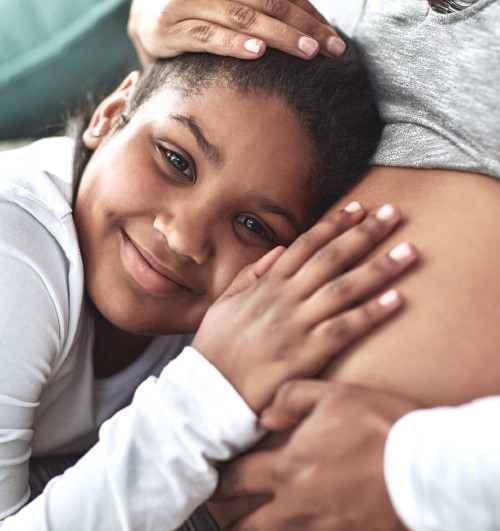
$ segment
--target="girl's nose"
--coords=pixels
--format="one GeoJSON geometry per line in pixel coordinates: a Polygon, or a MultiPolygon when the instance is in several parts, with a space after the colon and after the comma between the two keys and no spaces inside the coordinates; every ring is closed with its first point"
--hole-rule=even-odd
{"type": "Polygon", "coordinates": [[[200,265],[206,262],[209,258],[212,252],[210,233],[208,225],[208,221],[191,209],[189,213],[185,212],[174,215],[169,212],[163,211],[157,214],[154,221],[154,228],[160,232],[165,238],[168,246],[172,251],[179,255],[187,256],[200,265]]]}

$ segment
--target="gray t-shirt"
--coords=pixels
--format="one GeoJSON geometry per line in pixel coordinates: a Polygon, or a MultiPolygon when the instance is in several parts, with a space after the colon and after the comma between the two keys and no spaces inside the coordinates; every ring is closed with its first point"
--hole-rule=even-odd
{"type": "Polygon", "coordinates": [[[373,164],[380,165],[426,168],[448,168],[486,174],[500,179],[500,0],[479,0],[461,11],[450,14],[441,14],[432,10],[426,0],[366,0],[361,18],[354,32],[354,36],[364,53],[377,96],[382,117],[386,123],[380,146],[373,160],[373,164]]]}

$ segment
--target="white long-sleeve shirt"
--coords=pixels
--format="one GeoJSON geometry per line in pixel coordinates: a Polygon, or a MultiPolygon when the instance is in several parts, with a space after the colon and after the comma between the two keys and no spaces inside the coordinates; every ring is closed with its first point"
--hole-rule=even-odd
{"type": "Polygon", "coordinates": [[[44,140],[20,149],[0,154],[0,523],[1,529],[70,531],[175,529],[214,489],[216,480],[213,462],[230,457],[258,438],[255,416],[226,380],[198,354],[189,349],[173,363],[162,369],[192,339],[187,335],[157,337],[135,363],[110,378],[95,380],[93,372],[93,319],[84,299],[83,269],[71,208],[73,193],[71,166],[73,143],[65,137],[44,140]],[[53,481],[37,499],[29,504],[28,469],[30,457],[84,451],[96,444],[70,471],[53,481]],[[137,388],[143,380],[130,407],[114,414],[129,404],[137,388]]]}
{"type": "Polygon", "coordinates": [[[257,441],[261,435],[255,415],[229,383],[206,359],[190,347],[186,347],[181,355],[167,365],[158,378],[151,377],[139,387],[131,404],[102,425],[99,435],[99,442],[73,467],[51,481],[40,496],[3,523],[2,530],[44,531],[153,530],[165,531],[177,529],[197,507],[211,495],[216,487],[218,476],[213,464],[229,459],[257,441]]]}
{"type": "Polygon", "coordinates": [[[480,399],[463,406],[438,408],[413,412],[401,418],[394,426],[390,432],[385,451],[385,476],[390,495],[397,513],[408,528],[417,531],[487,531],[500,530],[500,422],[500,396],[480,399]]]}

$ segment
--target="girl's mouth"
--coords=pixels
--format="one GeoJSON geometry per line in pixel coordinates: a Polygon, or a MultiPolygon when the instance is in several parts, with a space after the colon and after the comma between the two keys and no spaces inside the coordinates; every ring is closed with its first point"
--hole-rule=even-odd
{"type": "Polygon", "coordinates": [[[188,291],[193,292],[194,290],[181,280],[177,274],[158,262],[146,251],[138,245],[122,230],[121,232],[123,247],[122,258],[125,268],[135,281],[145,290],[156,296],[164,296],[174,294],[185,293],[188,291]]]}

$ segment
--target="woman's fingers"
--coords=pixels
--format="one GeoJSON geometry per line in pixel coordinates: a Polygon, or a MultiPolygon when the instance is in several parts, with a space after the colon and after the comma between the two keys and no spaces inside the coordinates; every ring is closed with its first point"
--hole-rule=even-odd
{"type": "Polygon", "coordinates": [[[365,300],[406,270],[416,261],[418,256],[416,248],[412,245],[406,242],[398,245],[389,252],[371,259],[366,263],[339,276],[322,287],[306,300],[302,310],[312,324],[320,322],[349,308],[358,301],[365,300]]]}
{"type": "Polygon", "coordinates": [[[317,44],[321,52],[328,56],[339,56],[345,51],[345,44],[335,31],[311,4],[306,0],[299,1],[283,0],[240,0],[241,3],[257,12],[268,16],[252,22],[253,27],[242,28],[245,33],[249,33],[264,40],[268,46],[279,49],[300,57],[310,57],[316,54],[317,48],[310,48],[313,43],[306,41],[306,37],[312,38],[317,44]]]}
{"type": "Polygon", "coordinates": [[[201,2],[197,0],[133,0],[129,22],[129,33],[142,60],[149,64],[155,57],[171,57],[186,51],[205,52],[248,59],[258,57],[263,54],[267,45],[303,58],[311,58],[320,51],[326,55],[337,56],[343,53],[345,45],[332,27],[326,24],[315,8],[306,0],[229,0],[215,0],[201,2]]]}
{"type": "Polygon", "coordinates": [[[272,468],[269,465],[274,458],[274,452],[271,450],[261,451],[257,453],[251,453],[240,457],[225,466],[221,475],[219,484],[211,500],[218,502],[226,501],[237,497],[257,495],[272,492],[273,488],[273,479],[270,472],[272,468]]]}
{"type": "Polygon", "coordinates": [[[195,51],[207,51],[211,53],[247,58],[253,50],[257,57],[264,52],[266,45],[303,58],[313,58],[320,50],[331,56],[343,54],[345,46],[334,30],[288,0],[276,0],[272,2],[259,0],[242,0],[238,2],[231,0],[219,0],[215,6],[207,2],[196,7],[196,19],[190,15],[194,8],[190,2],[185,2],[183,9],[179,13],[180,19],[178,23],[179,33],[177,38],[178,46],[195,51]],[[256,41],[263,44],[251,51],[249,43],[256,41]]]}
{"type": "Polygon", "coordinates": [[[267,430],[272,431],[281,431],[288,430],[295,427],[310,414],[322,397],[331,392],[332,386],[330,382],[318,380],[293,380],[284,383],[277,391],[270,406],[263,410],[260,416],[259,421],[260,425],[267,430]]]}
{"type": "Polygon", "coordinates": [[[264,54],[266,47],[266,42],[259,38],[239,32],[214,22],[200,19],[189,19],[177,23],[171,30],[172,35],[165,38],[162,42],[158,41],[155,46],[155,51],[159,57],[170,57],[181,54],[186,51],[211,53],[216,55],[229,56],[245,59],[257,58],[264,54]]]}

